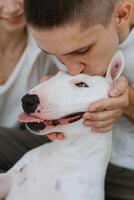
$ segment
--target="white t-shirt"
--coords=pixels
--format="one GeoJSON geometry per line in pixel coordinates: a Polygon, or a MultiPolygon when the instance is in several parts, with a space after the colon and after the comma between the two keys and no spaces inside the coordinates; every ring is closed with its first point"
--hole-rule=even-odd
{"type": "Polygon", "coordinates": [[[20,59],[11,75],[4,85],[0,85],[0,126],[10,127],[14,127],[18,125],[17,119],[18,113],[22,112],[21,103],[21,99],[26,92],[31,88],[37,84],[38,84],[40,79],[43,75],[47,75],[51,74],[54,68],[54,65],[51,57],[42,52],[41,51],[37,46],[31,34],[29,32],[28,38],[27,45],[20,59]]]}
{"type": "MultiPolygon", "coordinates": [[[[113,131],[113,143],[111,159],[111,163],[115,164],[116,165],[124,167],[129,169],[133,169],[134,171],[134,122],[130,121],[127,117],[121,117],[118,121],[113,131]]],[[[134,28],[133,28],[128,37],[119,45],[119,49],[123,52],[125,59],[125,68],[123,73],[126,77],[128,80],[130,85],[134,84],[134,28]]]]}

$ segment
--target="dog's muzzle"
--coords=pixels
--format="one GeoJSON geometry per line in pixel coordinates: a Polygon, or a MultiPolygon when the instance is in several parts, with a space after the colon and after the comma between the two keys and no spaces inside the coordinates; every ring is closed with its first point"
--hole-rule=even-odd
{"type": "Polygon", "coordinates": [[[60,125],[64,125],[75,122],[81,119],[83,115],[83,112],[73,113],[70,114],[62,117],[58,119],[51,119],[51,120],[39,118],[36,113],[36,111],[40,103],[40,99],[39,99],[38,95],[34,94],[29,94],[27,93],[22,99],[22,105],[24,112],[25,113],[20,114],[18,118],[19,121],[21,122],[25,122],[27,127],[31,130],[37,132],[47,128],[48,129],[53,128],[60,125]]]}

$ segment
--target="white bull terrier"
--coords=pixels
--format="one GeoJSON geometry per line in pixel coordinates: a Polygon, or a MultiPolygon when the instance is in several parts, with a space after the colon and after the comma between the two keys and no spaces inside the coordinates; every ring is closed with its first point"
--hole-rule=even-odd
{"type": "Polygon", "coordinates": [[[94,76],[89,76],[84,74],[80,74],[75,76],[71,76],[65,73],[60,72],[52,78],[32,89],[23,97],[22,102],[23,108],[25,113],[21,114],[19,118],[21,122],[26,122],[28,128],[38,135],[45,135],[51,132],[64,132],[65,139],[61,141],[57,140],[34,149],[29,152],[11,169],[6,173],[0,175],[0,199],[13,200],[104,200],[104,183],[105,175],[110,155],[111,145],[111,132],[103,134],[98,134],[91,132],[89,128],[85,127],[82,122],[82,116],[92,102],[103,99],[108,97],[108,91],[111,85],[120,75],[124,65],[124,61],[121,52],[117,52],[110,63],[106,77],[94,76]]]}

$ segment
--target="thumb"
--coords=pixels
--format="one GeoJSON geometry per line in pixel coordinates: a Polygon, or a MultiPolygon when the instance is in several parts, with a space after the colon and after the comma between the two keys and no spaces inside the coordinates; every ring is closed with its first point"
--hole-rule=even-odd
{"type": "Polygon", "coordinates": [[[124,93],[128,87],[128,82],[126,78],[122,76],[123,77],[121,77],[115,82],[111,88],[108,93],[110,97],[117,97],[124,93]]]}

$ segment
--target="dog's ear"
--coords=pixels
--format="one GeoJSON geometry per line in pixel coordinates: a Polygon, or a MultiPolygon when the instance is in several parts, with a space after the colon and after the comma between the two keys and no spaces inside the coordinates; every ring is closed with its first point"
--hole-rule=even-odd
{"type": "Polygon", "coordinates": [[[107,73],[106,74],[106,78],[107,78],[109,83],[112,84],[113,84],[113,82],[117,80],[120,76],[124,68],[124,57],[121,51],[117,51],[113,57],[108,67],[107,73]]]}

